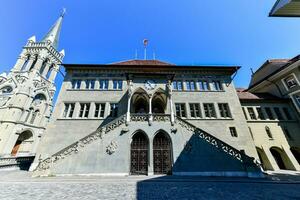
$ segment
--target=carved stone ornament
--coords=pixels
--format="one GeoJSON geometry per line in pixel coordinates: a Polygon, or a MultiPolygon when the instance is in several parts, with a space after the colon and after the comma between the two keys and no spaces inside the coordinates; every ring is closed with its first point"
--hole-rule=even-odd
{"type": "Polygon", "coordinates": [[[16,75],[15,77],[18,83],[23,84],[26,80],[27,78],[23,76],[19,75],[16,75]]]}
{"type": "Polygon", "coordinates": [[[39,81],[35,80],[34,83],[33,83],[36,88],[40,88],[46,86],[46,82],[44,81],[39,81]]]}
{"type": "Polygon", "coordinates": [[[118,145],[116,141],[112,141],[106,148],[106,150],[107,154],[111,155],[112,154],[117,150],[118,146],[118,145]]]}
{"type": "Polygon", "coordinates": [[[2,84],[5,80],[3,77],[0,77],[0,84],[2,84]]]}

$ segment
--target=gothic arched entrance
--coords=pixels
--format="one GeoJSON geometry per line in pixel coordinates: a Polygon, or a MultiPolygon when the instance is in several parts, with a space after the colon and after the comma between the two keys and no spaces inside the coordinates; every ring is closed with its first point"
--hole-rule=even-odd
{"type": "Polygon", "coordinates": [[[132,138],[131,147],[131,164],[130,171],[132,175],[147,175],[148,173],[148,148],[149,144],[147,136],[142,131],[138,131],[132,138]]]}
{"type": "Polygon", "coordinates": [[[154,174],[171,174],[172,162],[171,149],[172,151],[171,142],[171,141],[168,135],[165,133],[161,131],[159,132],[158,132],[154,138],[153,143],[153,162],[154,174]]]}
{"type": "Polygon", "coordinates": [[[14,156],[19,152],[25,153],[29,153],[32,149],[33,136],[31,132],[29,131],[24,131],[26,132],[22,132],[19,136],[11,152],[11,155],[14,156]]]}

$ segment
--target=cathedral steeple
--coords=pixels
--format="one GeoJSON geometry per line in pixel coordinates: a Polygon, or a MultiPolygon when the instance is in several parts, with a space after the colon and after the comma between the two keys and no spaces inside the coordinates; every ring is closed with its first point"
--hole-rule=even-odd
{"type": "Polygon", "coordinates": [[[64,8],[60,16],[53,26],[51,28],[46,35],[42,40],[42,42],[50,42],[55,49],[57,49],[59,40],[60,32],[62,24],[62,21],[66,11],[64,8]]]}

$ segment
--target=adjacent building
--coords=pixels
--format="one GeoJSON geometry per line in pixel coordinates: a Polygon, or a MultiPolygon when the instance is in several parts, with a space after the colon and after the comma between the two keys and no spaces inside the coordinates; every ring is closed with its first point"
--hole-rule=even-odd
{"type": "Polygon", "coordinates": [[[290,170],[300,170],[299,164],[300,162],[300,128],[299,117],[295,108],[290,100],[291,99],[285,99],[266,93],[252,93],[243,89],[237,89],[238,94],[251,136],[254,142],[260,161],[263,170],[267,171],[290,170]]]}
{"type": "Polygon", "coordinates": [[[273,17],[299,17],[300,15],[300,2],[297,0],[277,0],[274,5],[269,15],[273,17]]]}

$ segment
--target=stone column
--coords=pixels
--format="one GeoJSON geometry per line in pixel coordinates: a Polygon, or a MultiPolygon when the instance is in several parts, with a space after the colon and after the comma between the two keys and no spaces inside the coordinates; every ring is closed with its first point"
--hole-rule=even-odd
{"type": "Polygon", "coordinates": [[[132,88],[133,86],[132,81],[132,80],[128,80],[127,85],[128,83],[128,91],[127,89],[128,95],[128,103],[127,107],[126,120],[126,124],[127,126],[130,121],[130,113],[131,105],[132,91],[133,93],[132,88]]]}
{"type": "Polygon", "coordinates": [[[148,160],[148,175],[154,175],[154,167],[153,165],[154,161],[153,156],[154,158],[153,151],[153,139],[152,141],[149,137],[149,148],[148,148],[149,150],[148,157],[149,155],[148,160]]]}
{"type": "Polygon", "coordinates": [[[43,64],[45,59],[39,56],[37,59],[37,62],[35,64],[34,68],[33,68],[35,72],[39,72],[43,64]]]}
{"type": "Polygon", "coordinates": [[[149,100],[149,125],[151,125],[153,121],[152,108],[152,101],[153,97],[151,93],[149,100]]]}
{"type": "Polygon", "coordinates": [[[262,148],[270,162],[270,164],[274,171],[279,170],[280,170],[271,152],[270,153],[270,149],[266,147],[262,147],[262,148]]]}
{"type": "Polygon", "coordinates": [[[58,72],[58,67],[59,66],[55,65],[52,70],[48,80],[51,82],[54,82],[57,74],[58,72]]]}
{"type": "Polygon", "coordinates": [[[30,57],[25,69],[23,70],[27,71],[30,70],[31,67],[34,62],[34,60],[37,58],[34,56],[30,56],[30,57]]]}
{"type": "Polygon", "coordinates": [[[170,80],[168,80],[167,86],[168,92],[167,90],[168,94],[168,98],[170,106],[171,124],[174,125],[175,120],[174,111],[172,96],[172,81],[170,80]]]}

